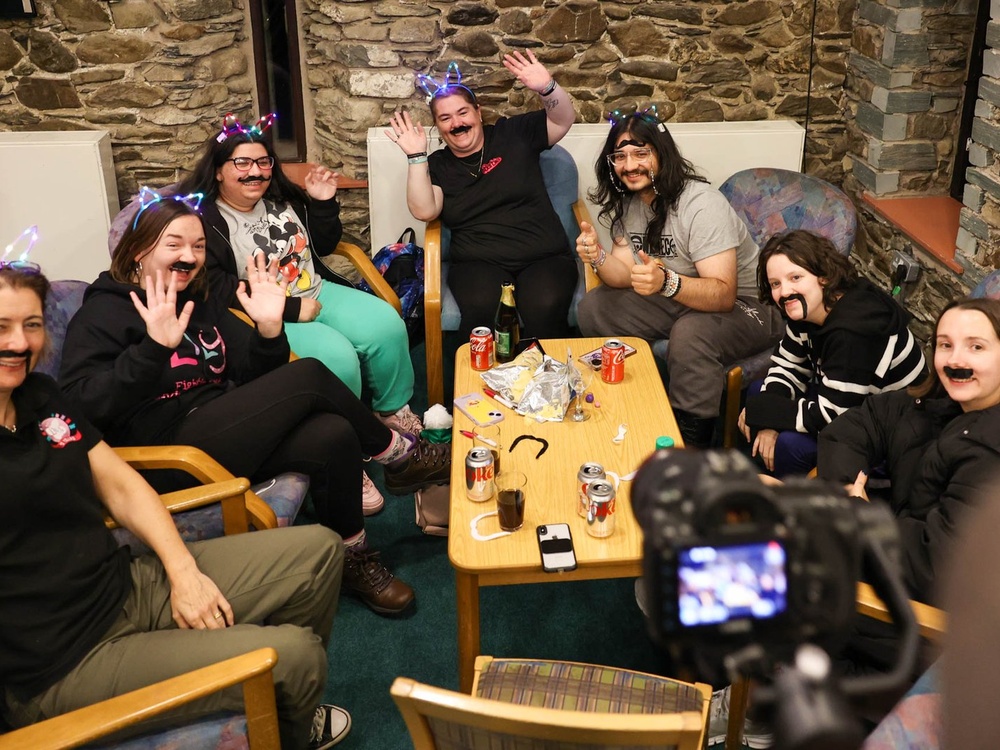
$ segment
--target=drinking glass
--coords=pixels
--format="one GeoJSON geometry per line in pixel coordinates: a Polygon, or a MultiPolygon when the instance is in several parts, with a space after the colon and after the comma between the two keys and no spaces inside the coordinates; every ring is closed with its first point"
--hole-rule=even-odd
{"type": "Polygon", "coordinates": [[[500,527],[505,531],[516,531],[523,525],[526,494],[526,475],[519,471],[507,471],[496,477],[498,518],[500,527]]]}
{"type": "Polygon", "coordinates": [[[574,374],[571,375],[572,380],[570,384],[575,394],[575,405],[570,417],[571,421],[578,422],[586,421],[591,416],[590,412],[584,409],[585,395],[593,381],[595,372],[586,366],[581,368],[574,368],[574,374]]]}

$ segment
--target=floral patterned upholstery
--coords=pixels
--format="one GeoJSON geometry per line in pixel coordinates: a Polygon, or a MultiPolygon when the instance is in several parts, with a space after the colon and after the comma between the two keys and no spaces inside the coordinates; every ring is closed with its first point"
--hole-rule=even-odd
{"type": "Polygon", "coordinates": [[[983,298],[1000,299],[1000,270],[995,270],[988,275],[971,291],[970,296],[974,298],[983,298]]]}
{"type": "Polygon", "coordinates": [[[246,732],[246,721],[244,715],[219,714],[192,724],[150,734],[140,735],[115,744],[87,745],[88,748],[113,750],[179,750],[191,748],[198,748],[202,750],[250,750],[246,732]]]}
{"type": "Polygon", "coordinates": [[[938,682],[938,668],[935,664],[926,672],[891,711],[881,721],[862,746],[862,750],[895,750],[899,748],[909,748],[913,750],[938,750],[942,745],[941,699],[938,682]]]}

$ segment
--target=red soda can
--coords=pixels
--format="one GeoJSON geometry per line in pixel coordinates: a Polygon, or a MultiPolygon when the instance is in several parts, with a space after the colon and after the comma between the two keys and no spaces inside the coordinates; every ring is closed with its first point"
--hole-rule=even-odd
{"type": "Polygon", "coordinates": [[[483,371],[490,369],[494,364],[494,343],[492,331],[487,327],[478,327],[471,330],[470,341],[471,364],[472,370],[483,371]]]}
{"type": "Polygon", "coordinates": [[[622,341],[615,339],[608,339],[602,346],[601,356],[602,360],[601,373],[602,380],[606,383],[620,383],[624,378],[625,345],[622,341]]]}
{"type": "Polygon", "coordinates": [[[487,448],[475,447],[468,451],[465,462],[466,490],[467,498],[475,502],[484,502],[495,497],[496,493],[494,479],[495,475],[493,453],[487,448]]]}

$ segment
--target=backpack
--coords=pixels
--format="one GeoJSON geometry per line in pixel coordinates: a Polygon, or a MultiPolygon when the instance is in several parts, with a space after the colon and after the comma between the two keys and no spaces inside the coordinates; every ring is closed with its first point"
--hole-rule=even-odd
{"type": "MultiPolygon", "coordinates": [[[[385,246],[376,253],[371,261],[400,298],[403,316],[412,346],[420,342],[424,333],[424,262],[423,248],[416,244],[415,231],[411,228],[406,228],[396,243],[385,246]]],[[[368,284],[363,281],[357,286],[364,291],[374,293],[368,284]]]]}

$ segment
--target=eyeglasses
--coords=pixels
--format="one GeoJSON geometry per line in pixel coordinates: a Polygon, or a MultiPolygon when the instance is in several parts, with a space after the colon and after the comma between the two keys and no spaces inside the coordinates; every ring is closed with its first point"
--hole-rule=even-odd
{"type": "Polygon", "coordinates": [[[226,160],[233,163],[237,170],[245,172],[250,170],[252,165],[255,164],[262,170],[272,169],[274,165],[274,158],[270,156],[265,156],[256,159],[245,157],[239,157],[226,160]]]}
{"type": "Polygon", "coordinates": [[[17,260],[11,261],[0,261],[0,270],[4,270],[8,269],[29,275],[37,275],[43,273],[40,265],[31,261],[17,260]]]}
{"type": "Polygon", "coordinates": [[[607,155],[607,160],[610,166],[614,167],[624,165],[629,156],[636,162],[644,162],[649,160],[653,151],[649,148],[637,148],[631,151],[614,151],[607,155]]]}

